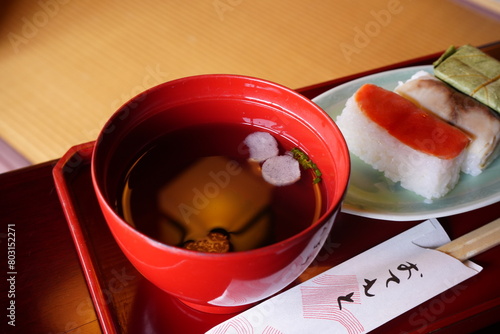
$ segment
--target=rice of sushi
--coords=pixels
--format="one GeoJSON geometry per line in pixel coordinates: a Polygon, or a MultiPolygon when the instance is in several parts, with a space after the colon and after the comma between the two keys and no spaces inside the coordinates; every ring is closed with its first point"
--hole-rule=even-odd
{"type": "Polygon", "coordinates": [[[344,109],[336,121],[344,136],[351,152],[376,169],[384,173],[385,177],[395,182],[399,182],[402,187],[418,194],[428,199],[438,198],[443,196],[456,186],[460,173],[460,168],[465,156],[465,149],[453,159],[442,159],[416,150],[406,145],[391,135],[383,128],[368,118],[359,108],[354,97],[349,98],[344,109]]]}
{"type": "Polygon", "coordinates": [[[488,107],[468,96],[454,89],[425,71],[418,71],[409,80],[395,88],[395,92],[410,100],[420,107],[434,114],[460,129],[469,135],[471,142],[467,149],[466,157],[461,167],[462,172],[474,176],[478,175],[493,161],[500,155],[500,117],[488,107]]]}

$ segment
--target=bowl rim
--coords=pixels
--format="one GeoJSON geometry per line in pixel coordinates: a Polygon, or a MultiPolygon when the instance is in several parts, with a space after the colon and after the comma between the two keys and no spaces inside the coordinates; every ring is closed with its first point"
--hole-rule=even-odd
{"type": "MultiPolygon", "coordinates": [[[[269,254],[269,252],[277,252],[281,249],[298,242],[305,235],[320,227],[333,215],[340,211],[341,204],[346,195],[350,174],[350,159],[347,144],[340,130],[332,119],[324,110],[311,100],[287,87],[267,80],[245,75],[227,74],[203,74],[179,78],[154,86],[138,94],[130,99],[114,112],[103,126],[95,143],[91,160],[91,174],[94,191],[99,199],[99,206],[113,216],[113,221],[121,227],[138,236],[152,246],[191,258],[203,258],[215,260],[246,257],[269,254]],[[106,135],[105,131],[127,106],[143,94],[160,90],[190,81],[208,80],[206,79],[230,79],[250,81],[278,89],[292,95],[303,103],[308,104],[310,108],[315,109],[317,113],[321,114],[325,122],[334,130],[337,148],[344,160],[342,164],[335,163],[338,173],[339,167],[343,167],[345,177],[336,179],[337,183],[335,189],[340,191],[333,194],[335,201],[328,205],[324,213],[314,222],[302,230],[283,240],[258,248],[243,251],[224,253],[209,253],[190,250],[166,244],[151,237],[138,230],[125,221],[112,207],[104,195],[97,179],[96,156],[99,150],[102,137],[106,135]]],[[[107,219],[106,223],[110,225],[107,219]]]]}

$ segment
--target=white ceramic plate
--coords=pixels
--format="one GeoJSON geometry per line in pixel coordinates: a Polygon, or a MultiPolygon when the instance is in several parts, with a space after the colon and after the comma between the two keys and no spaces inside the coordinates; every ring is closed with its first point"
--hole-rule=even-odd
{"type": "MultiPolygon", "coordinates": [[[[377,171],[351,153],[351,177],[346,197],[343,203],[342,211],[361,216],[389,220],[400,221],[421,220],[452,215],[472,210],[500,201],[500,158],[496,159],[492,164],[479,175],[474,177],[462,173],[459,182],[455,188],[444,197],[430,201],[422,197],[404,189],[383,176],[383,173],[377,171]]],[[[424,70],[433,73],[433,66],[415,66],[375,74],[360,78],[336,87],[316,97],[312,100],[321,107],[335,120],[341,113],[348,98],[353,95],[358,88],[366,83],[371,83],[393,91],[399,81],[407,81],[417,70],[424,70]]]]}

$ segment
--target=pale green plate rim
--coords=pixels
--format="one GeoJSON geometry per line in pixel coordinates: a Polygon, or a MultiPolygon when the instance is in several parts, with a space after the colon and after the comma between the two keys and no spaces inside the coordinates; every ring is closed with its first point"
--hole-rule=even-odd
{"type": "MultiPolygon", "coordinates": [[[[370,218],[397,221],[407,221],[422,220],[453,215],[477,209],[500,201],[500,157],[479,175],[474,177],[462,173],[458,184],[453,190],[443,197],[429,201],[422,197],[404,189],[384,177],[382,173],[378,172],[355,156],[351,154],[351,177],[347,193],[342,205],[342,211],[347,213],[370,218]]],[[[407,81],[416,71],[423,70],[433,74],[433,67],[429,65],[408,67],[374,74],[354,80],[336,87],[316,97],[312,101],[316,103],[334,119],[341,113],[347,99],[362,85],[366,83],[372,83],[387,89],[393,90],[400,81],[407,81]]]]}

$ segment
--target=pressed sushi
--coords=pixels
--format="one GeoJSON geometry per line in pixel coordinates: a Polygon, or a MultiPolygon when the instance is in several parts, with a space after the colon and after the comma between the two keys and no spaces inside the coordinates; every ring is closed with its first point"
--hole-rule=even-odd
{"type": "Polygon", "coordinates": [[[399,182],[402,187],[429,199],[442,197],[452,189],[458,181],[460,172],[460,167],[465,157],[465,149],[469,142],[468,136],[461,131],[420,108],[408,100],[393,92],[371,84],[365,84],[346,102],[346,106],[336,121],[344,136],[351,152],[376,169],[383,172],[386,177],[395,182],[399,182]]]}
{"type": "Polygon", "coordinates": [[[467,149],[466,157],[461,167],[462,172],[475,176],[481,173],[500,153],[500,117],[487,106],[464,94],[454,89],[434,76],[424,71],[419,71],[406,82],[396,87],[395,92],[410,100],[422,108],[427,110],[460,129],[469,135],[471,142],[467,149]]]}

